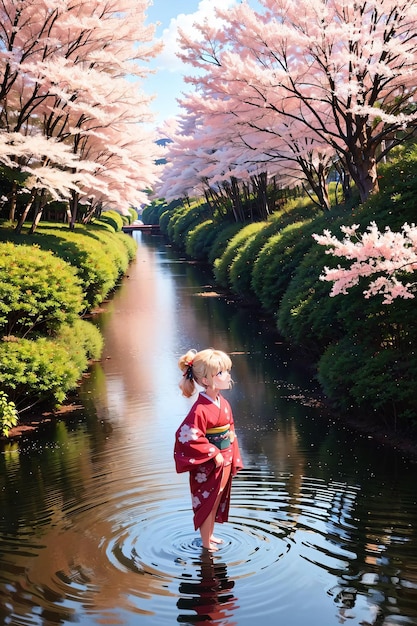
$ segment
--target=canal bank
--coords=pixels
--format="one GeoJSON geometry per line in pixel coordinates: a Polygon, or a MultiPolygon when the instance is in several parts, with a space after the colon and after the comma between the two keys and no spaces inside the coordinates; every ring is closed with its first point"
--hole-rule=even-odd
{"type": "MultiPolygon", "coordinates": [[[[417,440],[414,432],[394,431],[378,419],[378,415],[369,412],[362,414],[357,410],[342,412],[331,407],[319,387],[314,381],[314,368],[309,365],[309,355],[300,349],[287,345],[286,348],[291,355],[292,361],[298,363],[305,371],[305,376],[313,382],[310,390],[311,398],[302,400],[318,407],[325,418],[346,425],[360,435],[373,440],[380,445],[397,451],[413,462],[417,462],[417,440]]],[[[160,237],[159,226],[155,232],[144,228],[140,225],[132,229],[131,235],[144,245],[155,245],[169,251],[176,259],[176,263],[187,266],[201,272],[207,285],[204,297],[222,300],[256,320],[258,324],[257,332],[263,332],[273,338],[271,343],[286,345],[276,329],[275,320],[253,303],[246,302],[235,295],[217,286],[212,275],[212,269],[206,264],[187,259],[173,249],[164,237],[160,237]]],[[[56,411],[36,409],[23,415],[18,425],[10,430],[8,438],[0,436],[0,441],[16,441],[23,437],[30,437],[34,431],[47,429],[56,421],[65,420],[77,415],[83,407],[77,390],[68,396],[67,401],[56,411]]],[[[103,312],[112,305],[111,300],[92,313],[92,320],[98,320],[103,312]]],[[[128,269],[121,288],[126,288],[130,273],[128,269]]],[[[83,378],[87,378],[91,375],[87,372],[83,378]]]]}

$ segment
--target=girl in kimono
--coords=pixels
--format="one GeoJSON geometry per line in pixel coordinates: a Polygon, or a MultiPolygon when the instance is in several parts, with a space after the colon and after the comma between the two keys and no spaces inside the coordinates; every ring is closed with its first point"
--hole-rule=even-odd
{"type": "Polygon", "coordinates": [[[186,417],[178,429],[175,437],[174,456],[177,473],[189,472],[189,478],[195,530],[199,529],[203,547],[214,552],[222,541],[213,535],[215,522],[225,523],[228,519],[232,478],[243,466],[234,427],[233,417],[230,405],[219,391],[231,388],[232,382],[230,372],[232,364],[230,357],[222,351],[210,349],[200,351],[190,350],[179,359],[178,364],[183,374],[179,386],[184,396],[189,398],[198,391],[197,385],[202,389],[186,417]]]}

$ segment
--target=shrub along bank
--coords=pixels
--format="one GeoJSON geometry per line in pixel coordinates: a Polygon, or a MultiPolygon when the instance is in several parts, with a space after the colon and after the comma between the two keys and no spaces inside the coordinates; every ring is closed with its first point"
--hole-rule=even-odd
{"type": "Polygon", "coordinates": [[[417,333],[415,300],[395,299],[391,305],[382,304],[382,297],[363,298],[366,281],[351,290],[347,295],[329,296],[331,285],[318,279],[326,266],[338,265],[312,237],[313,232],[321,234],[325,228],[341,238],[340,225],[359,224],[363,233],[373,220],[382,231],[386,226],[397,232],[405,222],[415,223],[417,188],[417,150],[402,151],[397,161],[381,167],[380,192],[365,204],[352,207],[339,206],[326,213],[318,213],[312,205],[309,215],[305,205],[292,201],[266,221],[253,224],[227,224],[200,204],[169,206],[159,203],[158,210],[161,229],[175,246],[190,257],[210,263],[217,284],[272,315],[279,331],[285,340],[307,352],[330,404],[339,411],[360,416],[385,430],[392,429],[415,434],[417,430],[417,396],[415,389],[417,374],[416,339],[417,333]]]}
{"type": "Polygon", "coordinates": [[[28,410],[41,406],[51,410],[62,404],[70,391],[75,389],[90,360],[100,358],[103,345],[100,330],[85,318],[92,310],[103,302],[116,287],[136,253],[136,242],[122,231],[123,224],[135,220],[136,211],[126,218],[111,210],[93,224],[86,226],[79,225],[71,232],[67,226],[50,223],[41,224],[33,234],[23,233],[18,236],[10,225],[4,224],[0,229],[0,342],[0,434],[6,434],[28,410]]]}

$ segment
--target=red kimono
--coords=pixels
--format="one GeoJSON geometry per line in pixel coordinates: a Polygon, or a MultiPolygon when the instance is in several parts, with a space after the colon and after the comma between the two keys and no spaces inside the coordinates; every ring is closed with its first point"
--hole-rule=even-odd
{"type": "Polygon", "coordinates": [[[194,528],[198,529],[212,510],[219,491],[222,474],[222,467],[217,468],[213,459],[220,451],[223,456],[225,465],[232,465],[230,478],[222,494],[220,504],[216,514],[216,522],[227,522],[230,504],[231,479],[243,466],[236,436],[230,445],[224,449],[220,449],[208,441],[206,434],[208,429],[229,425],[230,431],[234,433],[234,423],[230,404],[220,395],[220,408],[213,402],[200,393],[198,398],[177,431],[175,437],[174,456],[177,473],[189,472],[190,486],[194,516],[194,528]]]}

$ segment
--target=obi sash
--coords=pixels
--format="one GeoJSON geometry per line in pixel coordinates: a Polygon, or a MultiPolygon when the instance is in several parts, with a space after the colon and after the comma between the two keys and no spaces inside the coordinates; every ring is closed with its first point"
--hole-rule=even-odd
{"type": "Polygon", "coordinates": [[[230,425],[228,424],[226,425],[209,429],[206,432],[206,437],[210,443],[214,445],[221,450],[228,448],[231,444],[230,439],[230,425]]]}

